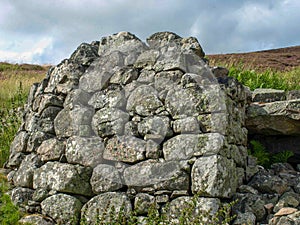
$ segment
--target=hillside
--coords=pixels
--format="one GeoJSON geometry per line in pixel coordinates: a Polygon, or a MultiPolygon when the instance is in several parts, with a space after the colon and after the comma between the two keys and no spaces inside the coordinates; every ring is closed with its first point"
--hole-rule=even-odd
{"type": "MultiPolygon", "coordinates": [[[[256,69],[262,72],[268,69],[275,71],[281,72],[288,71],[296,67],[300,67],[300,46],[294,46],[290,47],[275,49],[261,51],[242,53],[216,54],[210,54],[205,56],[208,58],[211,66],[222,65],[230,66],[235,65],[235,66],[240,65],[246,69],[256,69]]],[[[28,71],[32,72],[36,71],[37,73],[47,71],[50,67],[49,65],[45,65],[19,64],[11,64],[4,62],[0,62],[0,80],[5,75],[4,71],[28,71]]]]}
{"type": "Polygon", "coordinates": [[[244,68],[249,69],[255,69],[259,71],[264,71],[268,69],[275,71],[281,72],[288,71],[296,67],[300,67],[300,46],[295,46],[293,47],[289,47],[269,50],[253,52],[245,53],[220,54],[211,55],[207,55],[211,66],[220,65],[240,65],[244,68]]]}

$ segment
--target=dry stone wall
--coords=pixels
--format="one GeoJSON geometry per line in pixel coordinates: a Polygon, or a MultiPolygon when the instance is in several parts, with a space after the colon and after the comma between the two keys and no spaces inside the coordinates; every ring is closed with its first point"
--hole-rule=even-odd
{"type": "MultiPolygon", "coordinates": [[[[81,44],[70,57],[51,69],[43,81],[32,86],[26,107],[23,122],[13,142],[7,167],[13,169],[8,177],[15,186],[12,192],[13,201],[30,213],[42,214],[50,219],[42,223],[76,224],[82,219],[88,224],[96,224],[96,218],[104,213],[104,207],[109,204],[114,206],[117,212],[122,205],[126,213],[136,209],[139,216],[144,216],[153,202],[161,210],[168,202],[172,207],[168,213],[174,221],[180,209],[198,193],[197,204],[199,211],[216,212],[221,206],[223,202],[235,195],[237,188],[257,170],[249,164],[247,156],[247,130],[245,126],[245,110],[247,99],[247,90],[234,79],[226,77],[223,70],[213,70],[207,65],[202,48],[195,38],[182,38],[173,33],[167,32],[156,33],[147,38],[147,44],[128,32],[121,32],[89,44],[81,44]]],[[[42,217],[32,216],[33,220],[41,224],[42,217]]]]}

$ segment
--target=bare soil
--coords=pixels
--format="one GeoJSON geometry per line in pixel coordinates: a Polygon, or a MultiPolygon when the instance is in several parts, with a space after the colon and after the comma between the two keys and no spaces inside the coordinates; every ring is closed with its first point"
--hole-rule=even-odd
{"type": "Polygon", "coordinates": [[[214,55],[207,55],[211,66],[224,65],[239,65],[245,68],[250,68],[259,71],[271,70],[280,72],[287,71],[300,66],[300,46],[295,46],[293,47],[289,47],[269,50],[253,52],[245,53],[218,54],[214,55]]]}

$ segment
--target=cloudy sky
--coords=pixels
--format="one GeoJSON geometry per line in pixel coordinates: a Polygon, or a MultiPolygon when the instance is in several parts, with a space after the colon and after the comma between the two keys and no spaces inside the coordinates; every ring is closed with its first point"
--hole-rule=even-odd
{"type": "Polygon", "coordinates": [[[102,37],[121,31],[130,31],[143,40],[153,33],[160,31],[172,31],[184,37],[193,36],[197,37],[206,54],[219,53],[243,52],[300,45],[300,0],[294,0],[0,0],[0,61],[16,62],[21,63],[55,64],[68,57],[80,43],[98,40],[102,37]]]}

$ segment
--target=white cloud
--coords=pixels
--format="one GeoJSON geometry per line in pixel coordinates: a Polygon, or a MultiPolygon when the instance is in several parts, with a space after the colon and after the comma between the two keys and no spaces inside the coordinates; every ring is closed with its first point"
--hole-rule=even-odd
{"type": "MultiPolygon", "coordinates": [[[[25,45],[30,47],[27,49],[17,49],[16,47],[12,50],[0,50],[0,61],[3,61],[17,63],[15,62],[22,63],[28,62],[32,63],[36,63],[38,64],[42,62],[40,62],[40,58],[42,58],[44,54],[47,54],[47,51],[51,51],[52,49],[52,38],[43,38],[38,41],[38,42],[34,43],[33,41],[27,41],[25,45]]],[[[18,44],[15,44],[15,46],[18,46],[18,44]]]]}
{"type": "Polygon", "coordinates": [[[4,58],[15,61],[21,57],[23,61],[30,62],[34,60],[40,63],[57,63],[71,54],[81,42],[89,42],[99,39],[104,36],[124,30],[132,32],[143,40],[154,32],[163,31],[172,31],[182,36],[196,36],[206,53],[218,53],[252,51],[272,47],[282,47],[292,45],[299,45],[300,28],[297,23],[300,19],[300,0],[268,0],[264,1],[258,0],[245,0],[241,1],[233,0],[224,1],[220,0],[144,0],[74,0],[70,1],[56,0],[47,1],[33,0],[1,0],[0,15],[0,41],[1,61],[4,58]],[[35,40],[40,41],[51,37],[51,42],[47,41],[39,47],[35,45],[35,40]]]}

